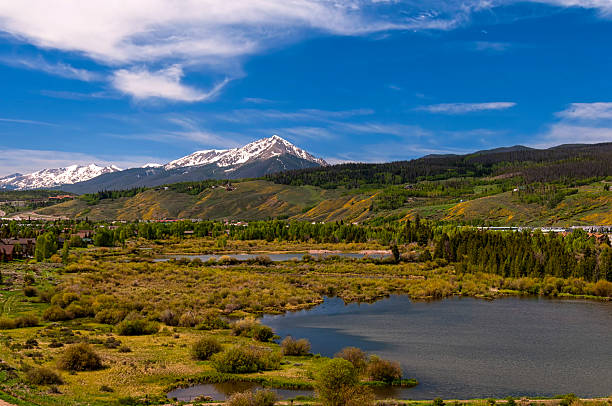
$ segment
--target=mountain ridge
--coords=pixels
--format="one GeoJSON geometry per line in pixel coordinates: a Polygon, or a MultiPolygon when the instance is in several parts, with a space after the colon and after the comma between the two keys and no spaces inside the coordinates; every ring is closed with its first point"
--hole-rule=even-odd
{"type": "Polygon", "coordinates": [[[24,175],[20,174],[10,175],[0,179],[0,188],[19,190],[46,188],[56,188],[75,193],[87,193],[102,190],[114,190],[133,187],[154,186],[169,183],[204,180],[209,178],[218,179],[234,179],[240,177],[257,177],[267,175],[273,172],[294,169],[301,169],[317,166],[328,166],[327,162],[314,156],[277,135],[260,139],[238,148],[204,150],[195,152],[164,164],[149,163],[143,166],[121,170],[115,166],[100,167],[95,164],[84,166],[73,165],[65,168],[45,169],[24,175]]]}

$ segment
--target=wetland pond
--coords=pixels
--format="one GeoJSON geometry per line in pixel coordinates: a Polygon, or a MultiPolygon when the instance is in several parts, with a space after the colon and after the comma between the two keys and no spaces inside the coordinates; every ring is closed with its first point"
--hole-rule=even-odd
{"type": "MultiPolygon", "coordinates": [[[[405,378],[416,378],[420,384],[413,388],[391,388],[377,392],[377,397],[390,397],[400,399],[432,399],[436,397],[460,399],[517,396],[552,396],[572,392],[582,397],[612,396],[612,303],[580,300],[559,300],[539,298],[506,298],[489,301],[471,298],[453,298],[428,302],[413,302],[406,296],[393,296],[371,304],[345,304],[339,298],[327,298],[324,303],[312,309],[280,315],[265,315],[262,321],[282,337],[306,338],[310,340],[313,352],[330,357],[345,346],[356,346],[369,353],[400,362],[405,378]]],[[[223,397],[234,390],[217,390],[215,385],[199,385],[223,397]]],[[[306,394],[301,392],[281,391],[278,397],[287,398],[306,394]]],[[[173,391],[176,396],[195,387],[173,391]]],[[[191,391],[191,396],[205,394],[191,391]]]]}

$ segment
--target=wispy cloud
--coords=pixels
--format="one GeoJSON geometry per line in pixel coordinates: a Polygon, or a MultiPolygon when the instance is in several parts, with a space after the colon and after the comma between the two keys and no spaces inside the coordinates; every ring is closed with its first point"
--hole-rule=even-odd
{"type": "Polygon", "coordinates": [[[57,124],[41,121],[32,120],[24,119],[4,118],[0,118],[0,122],[12,123],[23,124],[33,125],[52,126],[58,126],[57,124]]]}
{"type": "Polygon", "coordinates": [[[365,116],[374,114],[374,110],[365,108],[364,109],[342,110],[301,109],[289,111],[285,111],[273,109],[238,109],[227,113],[217,114],[215,118],[225,121],[239,123],[249,123],[255,121],[277,120],[296,121],[313,121],[322,122],[359,116],[365,116]]]}
{"type": "Polygon", "coordinates": [[[425,111],[430,113],[451,114],[465,114],[477,112],[501,110],[505,110],[516,106],[516,103],[512,102],[487,102],[485,103],[447,103],[423,106],[416,108],[417,111],[425,111]]]}
{"type": "Polygon", "coordinates": [[[512,48],[513,44],[506,42],[481,41],[476,41],[471,44],[472,49],[478,51],[500,52],[504,52],[512,48]]]}
{"type": "Polygon", "coordinates": [[[1,55],[0,58],[0,63],[11,66],[34,70],[42,71],[52,75],[89,82],[103,80],[103,75],[89,70],[77,68],[63,62],[51,63],[46,60],[41,56],[29,57],[1,55]]]}
{"type": "Polygon", "coordinates": [[[556,113],[555,116],[560,119],[556,122],[551,124],[544,133],[534,138],[536,141],[532,144],[537,147],[548,147],[563,144],[612,142],[612,102],[596,102],[594,103],[572,103],[565,109],[556,113]]]}
{"type": "MultiPolygon", "coordinates": [[[[134,0],[127,2],[100,0],[64,0],[49,8],[46,0],[23,0],[18,2],[0,2],[0,30],[21,41],[43,49],[52,49],[82,55],[116,71],[111,77],[111,82],[124,92],[138,98],[167,98],[177,101],[194,102],[208,99],[207,93],[182,85],[167,73],[175,64],[203,67],[233,76],[226,71],[230,66],[240,65],[243,58],[273,47],[297,41],[307,36],[326,34],[352,36],[397,30],[449,30],[467,20],[470,13],[482,8],[483,2],[474,0],[454,7],[452,12],[433,12],[417,3],[407,4],[402,13],[389,12],[396,6],[395,2],[374,2],[366,0],[333,1],[327,0],[238,0],[222,2],[215,0],[189,0],[178,3],[166,0],[134,0]]],[[[53,65],[41,60],[23,60],[17,63],[29,69],[39,69],[61,76],[89,81],[98,79],[96,74],[61,63],[53,65]]]]}
{"type": "Polygon", "coordinates": [[[145,69],[135,69],[131,70],[123,69],[116,71],[113,78],[112,83],[118,90],[139,100],[151,98],[159,98],[176,101],[190,102],[208,100],[212,99],[218,95],[221,90],[229,81],[229,79],[224,80],[215,85],[212,89],[207,92],[182,84],[183,71],[181,65],[174,65],[170,67],[156,72],[151,72],[145,69]]]}
{"type": "Polygon", "coordinates": [[[580,120],[607,120],[612,119],[612,102],[597,102],[593,103],[573,103],[566,109],[556,114],[557,116],[565,119],[580,120]]]}

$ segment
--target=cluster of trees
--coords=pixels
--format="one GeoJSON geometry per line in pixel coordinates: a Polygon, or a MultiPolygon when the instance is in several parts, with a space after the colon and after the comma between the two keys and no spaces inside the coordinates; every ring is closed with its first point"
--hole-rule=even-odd
{"type": "Polygon", "coordinates": [[[320,243],[355,243],[371,241],[377,241],[384,245],[388,245],[394,242],[400,244],[414,242],[418,242],[424,245],[434,237],[434,227],[430,224],[417,219],[414,223],[409,221],[402,223],[396,222],[373,226],[368,226],[349,224],[343,222],[317,223],[277,220],[251,222],[247,224],[225,224],[221,222],[207,221],[198,222],[182,221],[163,223],[131,223],[121,225],[113,229],[103,228],[98,228],[94,236],[94,244],[100,246],[111,246],[124,243],[127,238],[136,236],[151,240],[163,239],[171,237],[183,238],[185,231],[192,231],[194,236],[199,237],[207,236],[237,240],[298,241],[312,241],[320,243]]]}
{"type": "Polygon", "coordinates": [[[553,276],[561,278],[575,277],[592,282],[603,280],[612,281],[612,248],[605,244],[599,245],[583,231],[579,230],[567,235],[520,232],[490,232],[466,229],[455,233],[442,233],[435,246],[434,258],[443,258],[449,261],[458,263],[458,272],[482,272],[498,274],[507,277],[538,277],[553,276]]]}

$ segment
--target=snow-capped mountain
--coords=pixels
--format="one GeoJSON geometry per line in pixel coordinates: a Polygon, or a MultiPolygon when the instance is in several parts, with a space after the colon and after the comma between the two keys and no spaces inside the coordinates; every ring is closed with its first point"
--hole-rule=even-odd
{"type": "Polygon", "coordinates": [[[23,190],[24,189],[50,188],[60,185],[71,184],[86,181],[104,174],[121,171],[121,169],[113,165],[109,166],[101,166],[94,164],[83,166],[73,165],[63,168],[45,169],[28,174],[13,174],[0,179],[0,188],[23,190]]]}
{"type": "Polygon", "coordinates": [[[248,144],[243,147],[225,150],[207,150],[199,151],[179,159],[173,161],[163,166],[166,170],[184,167],[206,165],[214,163],[221,167],[228,167],[236,165],[244,164],[258,160],[264,160],[285,154],[294,156],[307,161],[315,163],[322,166],[328,165],[324,160],[316,158],[306,151],[297,147],[286,140],[274,134],[272,137],[261,139],[248,144]]]}
{"type": "Polygon", "coordinates": [[[149,163],[141,167],[122,170],[114,166],[102,167],[94,164],[86,166],[73,165],[66,168],[47,169],[25,175],[15,174],[0,179],[0,189],[15,189],[60,188],[66,192],[81,193],[88,193],[104,190],[116,190],[137,187],[148,187],[180,182],[197,181],[208,179],[231,179],[260,177],[271,173],[295,169],[300,169],[328,165],[325,161],[316,157],[278,136],[274,136],[258,140],[239,148],[207,150],[196,152],[163,165],[155,163],[149,163]]]}

